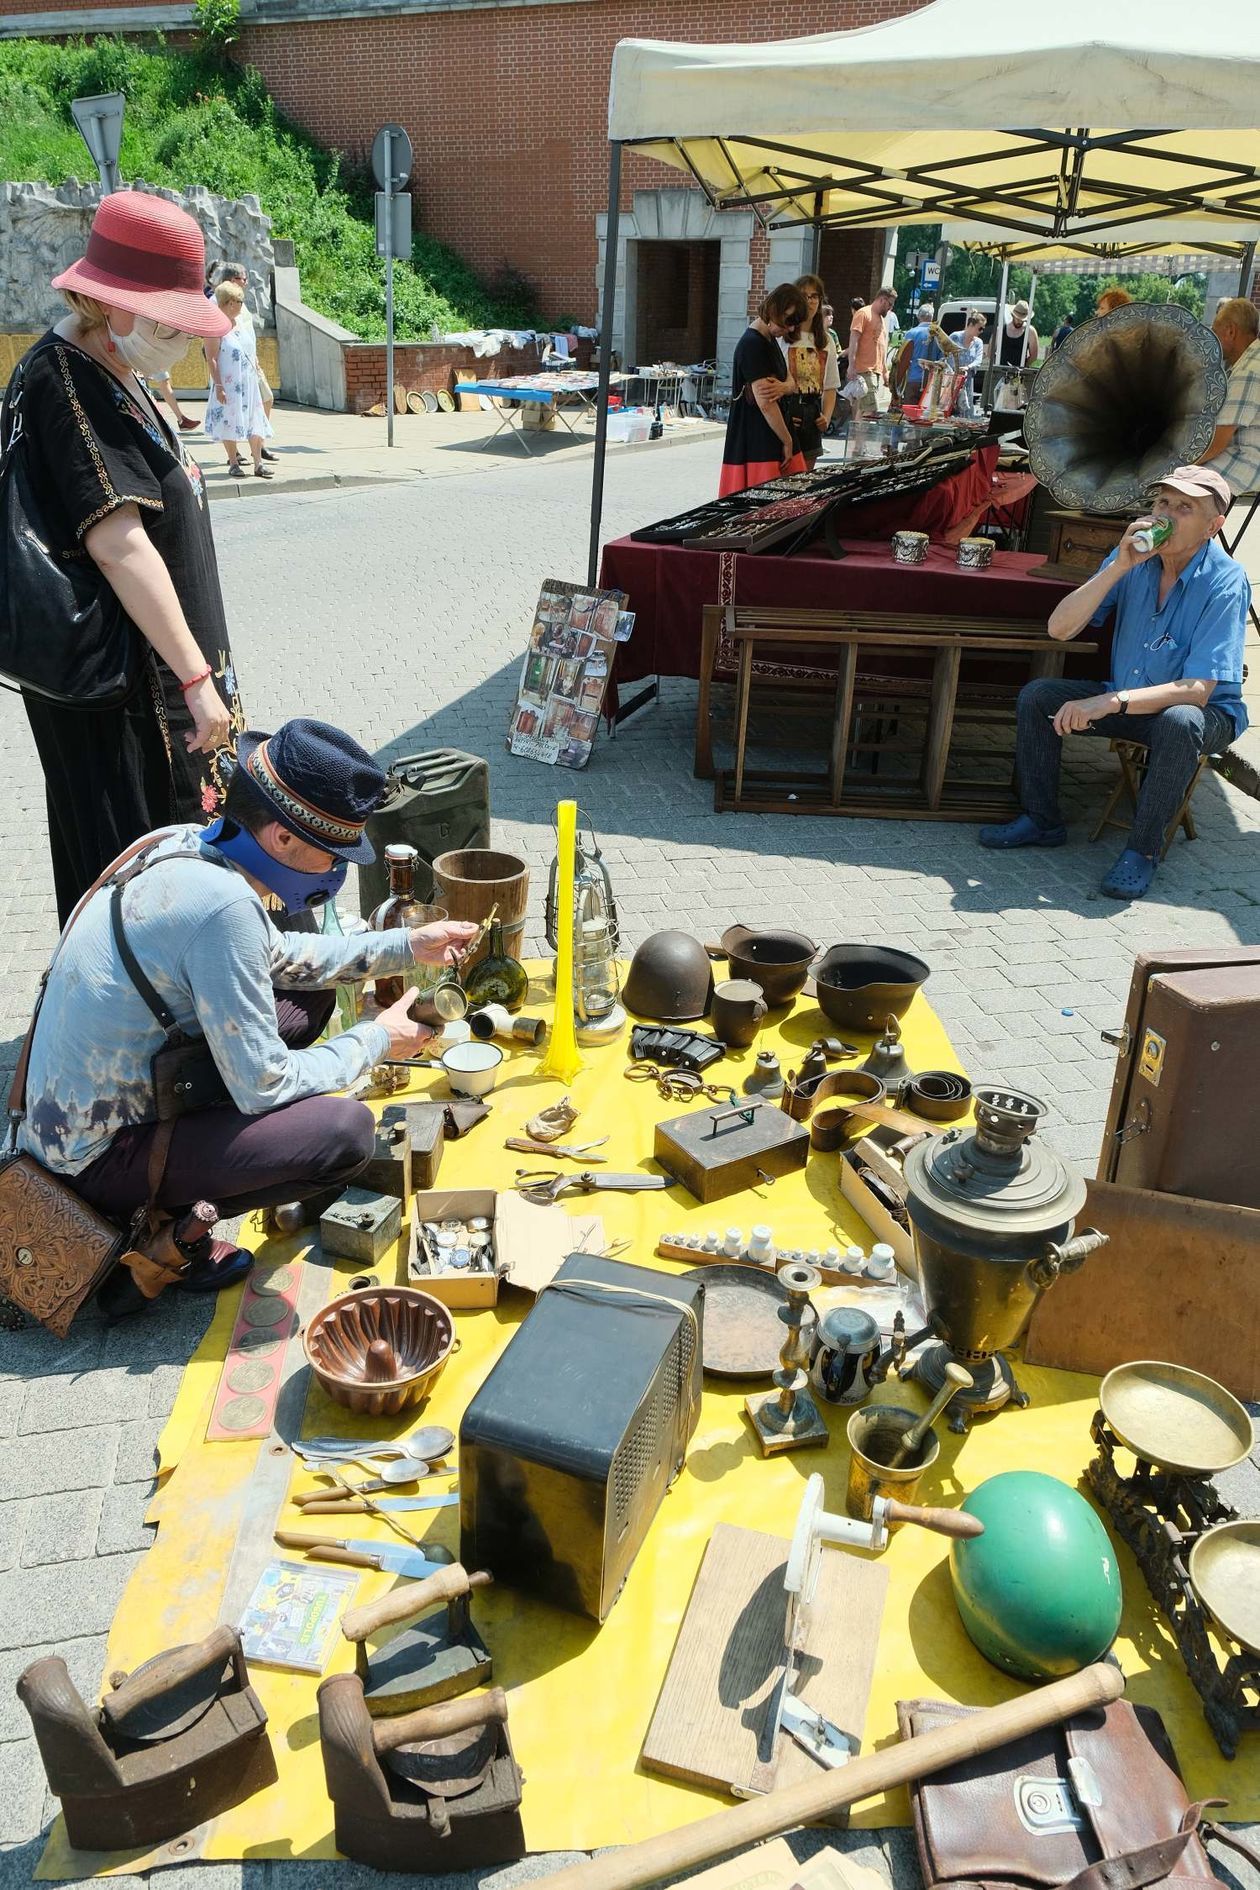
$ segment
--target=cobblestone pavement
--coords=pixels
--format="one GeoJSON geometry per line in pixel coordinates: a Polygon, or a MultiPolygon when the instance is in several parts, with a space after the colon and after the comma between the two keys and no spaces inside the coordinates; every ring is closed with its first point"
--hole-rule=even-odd
{"type": "MultiPolygon", "coordinates": [[[[1072,844],[1057,853],[1005,856],[979,852],[970,829],[953,825],[713,815],[710,788],[689,774],[694,684],[667,681],[661,705],[636,716],[579,777],[510,759],[502,740],[532,604],[543,576],[581,577],[587,528],[589,463],[585,454],[371,491],[322,493],[216,510],[215,526],[246,705],[259,728],[301,711],[343,723],[384,756],[446,744],[490,757],[496,837],[542,872],[551,856],[554,800],[576,791],[603,841],[629,943],[674,920],[707,937],[732,920],[793,922],[821,940],[868,939],[902,944],[931,961],[929,993],[971,1074],[1026,1084],[1050,1103],[1055,1146],[1093,1170],[1113,1063],[1097,1032],[1122,1017],[1133,953],[1138,947],[1260,942],[1259,807],[1211,778],[1197,793],[1198,842],[1177,841],[1150,898],[1129,910],[1102,899],[1096,888],[1111,849],[1084,844],[1081,825],[1103,796],[1107,757],[1079,742],[1073,746],[1068,801],[1076,822],[1072,844]]],[[[37,1332],[0,1336],[0,1779],[0,1890],[28,1880],[52,1806],[12,1681],[33,1653],[59,1647],[86,1693],[97,1687],[111,1611],[148,1538],[143,1523],[156,1437],[207,1309],[170,1294],[148,1322],[107,1330],[86,1319],[64,1346],[37,1332]]],[[[0,1057],[11,1056],[54,935],[42,787],[19,703],[0,699],[0,910],[0,1057]]],[[[625,456],[610,467],[606,514],[609,536],[679,508],[715,486],[719,448],[709,441],[625,456]]],[[[327,1884],[327,1866],[202,1866],[161,1873],[162,1890],[205,1890],[268,1878],[277,1890],[327,1884]]],[[[917,1884],[907,1833],[853,1834],[855,1852],[909,1887],[917,1884]]],[[[483,1879],[497,1888],[541,1872],[536,1861],[483,1879]]],[[[370,1874],[339,1865],[334,1881],[349,1887],[370,1874]]],[[[541,897],[534,896],[532,949],[540,949],[541,897]]]]}

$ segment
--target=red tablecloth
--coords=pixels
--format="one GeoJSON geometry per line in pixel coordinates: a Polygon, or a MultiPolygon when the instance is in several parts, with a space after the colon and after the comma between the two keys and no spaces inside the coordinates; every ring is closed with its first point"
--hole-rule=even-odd
{"type": "Polygon", "coordinates": [[[847,541],[847,557],[837,560],[824,553],[786,558],[765,554],[718,552],[641,544],[625,537],[605,546],[599,584],[625,590],[635,617],[633,636],[618,648],[612,682],[625,684],[652,674],[698,677],[703,606],[721,601],[746,606],[865,611],[884,608],[986,618],[1026,618],[1044,621],[1070,585],[1029,575],[1031,567],[1043,562],[1043,555],[996,551],[992,566],[985,572],[959,570],[954,549],[932,544],[923,566],[896,566],[886,543],[847,541]]]}

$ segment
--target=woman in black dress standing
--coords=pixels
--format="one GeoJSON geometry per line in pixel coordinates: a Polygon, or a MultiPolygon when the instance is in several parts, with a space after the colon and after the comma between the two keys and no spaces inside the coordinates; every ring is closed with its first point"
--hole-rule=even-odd
{"type": "Polygon", "coordinates": [[[770,293],[736,347],[733,361],[731,398],[719,491],[722,497],[806,468],[805,459],[796,449],[790,427],[779,409],[781,400],[796,391],[796,383],[785,375],[785,364],[778,340],[795,341],[806,318],[805,299],[795,284],[783,284],[770,293]]]}
{"type": "Polygon", "coordinates": [[[113,857],[144,832],[178,821],[205,823],[220,808],[236,734],[244,729],[201,473],[150,398],[143,377],[159,376],[182,356],[189,336],[222,335],[228,319],[203,293],[204,243],[196,221],[176,204],[134,190],[106,197],[96,212],[85,256],[54,280],[70,310],[29,352],[21,365],[23,428],[31,483],[59,554],[93,559],[150,649],[131,700],[110,710],[79,709],[25,694],[26,711],[44,773],[56,894],[61,921],[113,857]]]}

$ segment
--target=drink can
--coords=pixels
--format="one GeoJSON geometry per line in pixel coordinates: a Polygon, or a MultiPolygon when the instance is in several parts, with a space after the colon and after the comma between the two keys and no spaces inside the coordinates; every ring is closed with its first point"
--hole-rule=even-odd
{"type": "Polygon", "coordinates": [[[1135,549],[1144,554],[1160,547],[1169,537],[1173,530],[1173,520],[1162,517],[1154,520],[1151,525],[1140,529],[1135,533],[1132,541],[1135,549]]]}

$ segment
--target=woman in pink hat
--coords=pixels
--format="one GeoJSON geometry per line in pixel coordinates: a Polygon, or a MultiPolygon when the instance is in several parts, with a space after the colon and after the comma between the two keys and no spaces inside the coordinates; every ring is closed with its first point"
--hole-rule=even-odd
{"type": "Polygon", "coordinates": [[[213,818],[221,805],[236,734],[246,725],[237,690],[202,474],[151,399],[146,384],[183,357],[189,336],[218,338],[230,325],[218,305],[204,296],[205,254],[200,227],[182,208],[156,196],[126,189],[104,198],[95,215],[85,256],[53,280],[69,310],[24,358],[23,418],[29,475],[59,553],[91,557],[151,649],[131,700],[112,710],[84,710],[25,695],[26,710],[45,776],[56,894],[62,923],[82,892],[130,841],[167,823],[213,818]]]}

